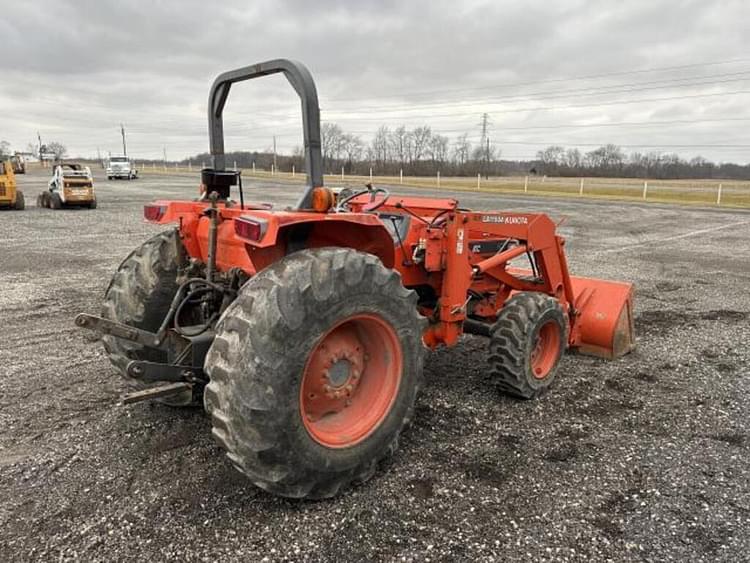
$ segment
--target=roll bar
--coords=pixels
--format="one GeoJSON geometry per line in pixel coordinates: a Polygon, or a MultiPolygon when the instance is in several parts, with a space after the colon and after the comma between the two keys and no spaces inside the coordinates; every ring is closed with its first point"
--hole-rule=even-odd
{"type": "Polygon", "coordinates": [[[285,59],[275,59],[219,74],[211,87],[208,107],[210,150],[213,159],[213,166],[216,171],[224,171],[226,166],[224,150],[223,111],[232,84],[243,81],[282,72],[299,96],[301,101],[305,162],[307,177],[307,188],[297,204],[297,209],[311,208],[311,194],[314,187],[323,186],[323,179],[320,126],[320,114],[316,87],[310,72],[301,62],[285,59]]]}

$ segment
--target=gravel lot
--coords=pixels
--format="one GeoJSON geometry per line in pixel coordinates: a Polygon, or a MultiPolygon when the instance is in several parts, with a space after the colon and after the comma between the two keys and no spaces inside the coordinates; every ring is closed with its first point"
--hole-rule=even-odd
{"type": "MultiPolygon", "coordinates": [[[[457,193],[463,205],[480,209],[535,210],[567,218],[561,230],[569,239],[569,262],[574,273],[636,282],[638,351],[613,363],[574,354],[565,358],[555,389],[538,402],[517,402],[498,393],[487,379],[485,341],[468,336],[457,348],[429,354],[426,365],[427,386],[419,401],[415,425],[404,434],[398,454],[372,480],[329,502],[298,502],[275,498],[253,487],[234,471],[210,437],[210,422],[201,410],[177,410],[156,404],[117,405],[123,387],[95,337],[72,326],[76,312],[98,312],[103,291],[120,260],[160,228],[142,222],[142,204],[153,198],[193,197],[197,191],[195,178],[150,176],[133,182],[98,180],[99,209],[51,211],[32,206],[47,177],[34,173],[18,178],[30,204],[25,212],[0,212],[0,322],[3,328],[0,362],[0,561],[178,560],[504,560],[746,561],[750,545],[750,382],[750,213],[699,208],[457,193]]],[[[247,181],[252,200],[292,203],[300,187],[247,181]]]]}

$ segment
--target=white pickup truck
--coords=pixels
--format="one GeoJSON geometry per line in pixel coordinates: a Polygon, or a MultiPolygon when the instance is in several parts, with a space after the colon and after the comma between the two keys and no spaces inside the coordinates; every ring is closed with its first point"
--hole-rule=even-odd
{"type": "Polygon", "coordinates": [[[134,179],[138,177],[138,173],[134,166],[126,156],[111,156],[106,169],[107,178],[108,180],[117,179],[134,179]]]}

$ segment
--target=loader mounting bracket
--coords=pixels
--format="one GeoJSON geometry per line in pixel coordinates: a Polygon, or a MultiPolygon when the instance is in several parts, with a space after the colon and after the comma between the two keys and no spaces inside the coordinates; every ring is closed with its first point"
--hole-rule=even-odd
{"type": "Polygon", "coordinates": [[[178,382],[207,383],[207,379],[201,367],[181,365],[144,361],[133,360],[126,365],[126,373],[131,377],[148,382],[178,382]]]}

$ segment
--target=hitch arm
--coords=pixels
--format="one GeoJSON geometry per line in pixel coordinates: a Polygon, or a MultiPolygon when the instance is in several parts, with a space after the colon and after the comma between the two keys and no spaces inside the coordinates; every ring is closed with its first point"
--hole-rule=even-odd
{"type": "Polygon", "coordinates": [[[127,325],[85,313],[81,313],[76,316],[75,323],[79,327],[100,332],[104,334],[113,336],[138,343],[149,348],[160,349],[164,349],[163,344],[156,334],[127,325]]]}
{"type": "Polygon", "coordinates": [[[192,384],[183,382],[171,383],[138,391],[125,395],[122,399],[122,404],[127,405],[135,403],[159,398],[163,398],[179,394],[192,389],[192,384]]]}

